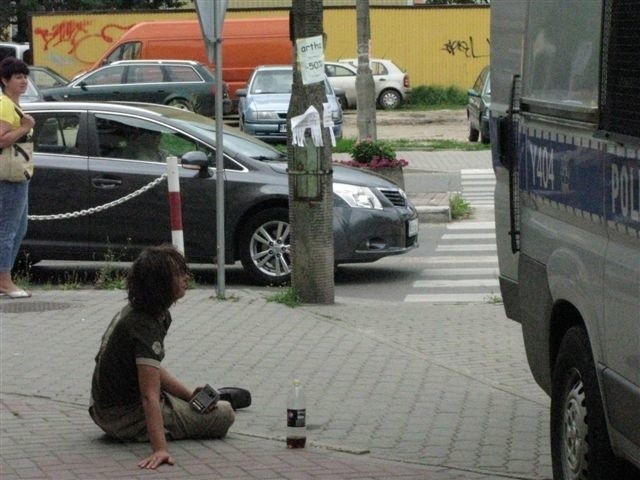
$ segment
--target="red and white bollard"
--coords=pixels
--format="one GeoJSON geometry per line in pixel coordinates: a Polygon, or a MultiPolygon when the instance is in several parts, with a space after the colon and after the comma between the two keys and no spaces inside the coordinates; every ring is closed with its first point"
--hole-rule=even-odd
{"type": "Polygon", "coordinates": [[[180,251],[184,256],[184,241],[182,219],[180,189],[179,185],[178,158],[175,156],[170,156],[166,158],[167,167],[169,198],[170,220],[172,235],[172,243],[176,249],[180,251]]]}

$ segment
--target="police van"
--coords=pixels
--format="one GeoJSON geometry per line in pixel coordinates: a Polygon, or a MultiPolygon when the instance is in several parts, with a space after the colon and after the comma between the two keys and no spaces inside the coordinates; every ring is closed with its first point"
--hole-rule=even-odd
{"type": "Polygon", "coordinates": [[[491,5],[491,136],[493,164],[496,176],[495,209],[501,291],[507,316],[521,323],[528,361],[535,380],[551,397],[550,430],[554,479],[605,479],[640,478],[640,399],[640,53],[640,2],[636,0],[494,0],[491,5]]]}

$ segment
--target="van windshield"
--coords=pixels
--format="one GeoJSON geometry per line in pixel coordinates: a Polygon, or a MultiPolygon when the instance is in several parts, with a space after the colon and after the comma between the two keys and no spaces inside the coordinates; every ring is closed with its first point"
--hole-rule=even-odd
{"type": "Polygon", "coordinates": [[[118,47],[111,53],[106,58],[103,63],[108,64],[120,60],[132,60],[139,59],[141,54],[141,49],[142,45],[141,42],[128,42],[123,44],[118,47]]]}

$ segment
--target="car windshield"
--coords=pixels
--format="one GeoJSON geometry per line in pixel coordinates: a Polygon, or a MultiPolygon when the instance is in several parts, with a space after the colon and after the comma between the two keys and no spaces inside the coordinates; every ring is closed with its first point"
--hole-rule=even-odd
{"type": "MultiPolygon", "coordinates": [[[[292,94],[292,70],[263,70],[256,72],[251,85],[251,94],[292,94]]],[[[328,95],[334,94],[329,83],[325,77],[325,93],[328,95]]]]}
{"type": "Polygon", "coordinates": [[[274,93],[285,94],[290,94],[292,87],[292,72],[289,70],[265,70],[256,72],[251,88],[251,93],[256,94],[270,94],[274,93]]]}

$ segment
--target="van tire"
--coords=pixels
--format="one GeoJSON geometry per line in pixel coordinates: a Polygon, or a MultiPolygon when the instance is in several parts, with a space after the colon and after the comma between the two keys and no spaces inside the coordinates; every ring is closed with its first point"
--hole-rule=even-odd
{"type": "Polygon", "coordinates": [[[551,413],[551,445],[553,476],[554,480],[602,480],[618,478],[614,472],[619,464],[611,448],[593,357],[588,337],[584,328],[576,325],[568,330],[562,340],[552,378],[551,413]]]}
{"type": "Polygon", "coordinates": [[[291,262],[290,247],[291,237],[288,210],[284,208],[270,208],[257,213],[246,222],[240,234],[239,255],[245,271],[254,282],[260,285],[266,285],[281,286],[289,283],[291,275],[291,262]],[[268,244],[273,240],[273,248],[268,244]]]}

